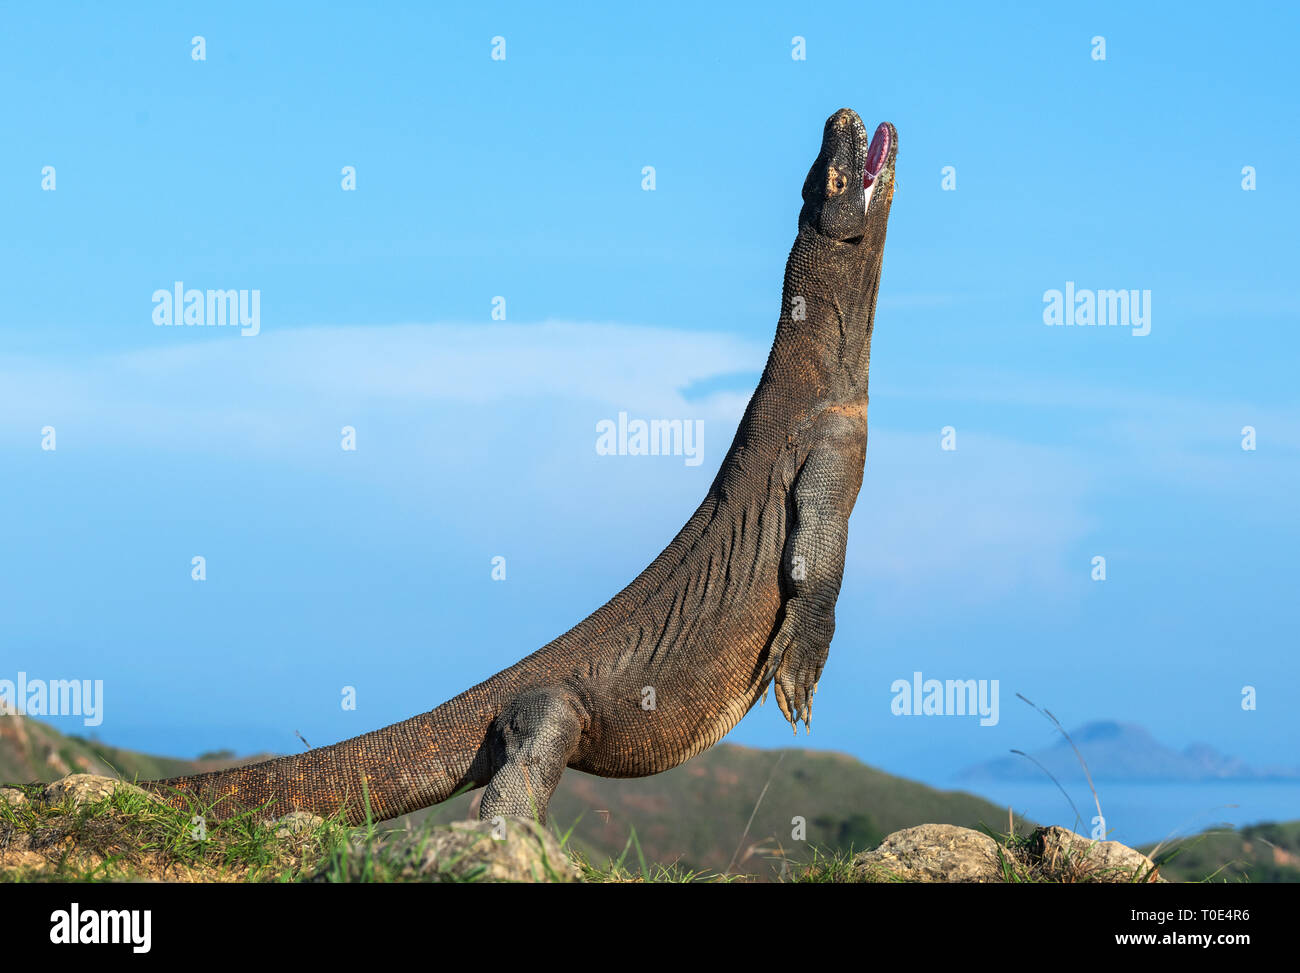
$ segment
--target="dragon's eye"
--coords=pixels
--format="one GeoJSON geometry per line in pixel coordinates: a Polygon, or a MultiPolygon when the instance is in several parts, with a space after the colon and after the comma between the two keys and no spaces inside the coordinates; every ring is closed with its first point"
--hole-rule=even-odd
{"type": "Polygon", "coordinates": [[[832,198],[844,192],[847,187],[848,183],[847,177],[839,171],[834,165],[828,167],[826,193],[827,198],[832,198]]]}

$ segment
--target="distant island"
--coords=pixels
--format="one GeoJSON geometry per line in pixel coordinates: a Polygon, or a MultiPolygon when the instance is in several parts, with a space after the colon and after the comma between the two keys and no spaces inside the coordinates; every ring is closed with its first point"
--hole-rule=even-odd
{"type": "MultiPolygon", "coordinates": [[[[1135,724],[1112,721],[1096,721],[1084,725],[1070,734],[1094,777],[1112,781],[1210,781],[1217,780],[1300,781],[1300,767],[1251,767],[1238,758],[1225,755],[1208,744],[1193,744],[1180,751],[1160,743],[1145,728],[1135,724]]],[[[1031,754],[1033,761],[1015,753],[969,767],[958,776],[965,780],[1010,780],[1043,779],[1043,768],[1060,780],[1082,778],[1083,773],[1074,751],[1063,737],[1054,746],[1031,754]]]]}

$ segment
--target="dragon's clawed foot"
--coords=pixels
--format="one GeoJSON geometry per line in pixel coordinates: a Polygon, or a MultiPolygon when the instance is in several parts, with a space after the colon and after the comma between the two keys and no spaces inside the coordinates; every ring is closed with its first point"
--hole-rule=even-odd
{"type": "Polygon", "coordinates": [[[797,721],[804,720],[806,730],[810,730],[810,712],[817,685],[827,658],[834,627],[833,609],[829,618],[824,610],[818,610],[799,598],[793,598],[786,602],[784,618],[771,647],[764,682],[772,682],[778,707],[797,733],[797,721]]]}

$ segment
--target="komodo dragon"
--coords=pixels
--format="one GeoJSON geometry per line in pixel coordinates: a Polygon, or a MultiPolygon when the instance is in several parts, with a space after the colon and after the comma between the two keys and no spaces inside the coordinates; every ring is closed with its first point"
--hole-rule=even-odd
{"type": "Polygon", "coordinates": [[[798,230],[787,264],[776,336],[759,383],[706,498],[674,539],[635,580],[585,620],[523,660],[424,714],[327,747],[239,768],[147,783],[179,807],[192,800],[220,819],[242,808],[262,807],[276,815],[299,809],[356,822],[387,819],[440,802],[461,791],[485,785],[479,816],[515,815],[545,819],[547,805],[566,767],[614,779],[664,772],[717,743],[775,683],[775,700],[792,727],[808,717],[831,641],[845,557],[848,519],[864,477],[870,346],[894,177],[898,133],[890,123],[880,124],[870,142],[858,114],[843,108],[826,121],[821,149],[803,185],[798,230]]]}

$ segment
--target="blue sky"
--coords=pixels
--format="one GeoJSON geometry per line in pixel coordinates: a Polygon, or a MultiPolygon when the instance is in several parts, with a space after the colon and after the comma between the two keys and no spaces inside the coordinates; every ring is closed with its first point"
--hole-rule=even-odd
{"type": "MultiPolygon", "coordinates": [[[[230,4],[6,9],[0,34],[0,201],[6,232],[0,236],[0,676],[104,679],[104,740],[159,752],[297,750],[296,729],[318,746],[428,709],[556,636],[616,592],[669,541],[706,490],[767,354],[805,175],[827,115],[843,105],[900,130],[898,177],[875,336],[868,477],[854,517],[837,634],[806,741],[912,776],[937,778],[976,760],[1052,743],[1051,727],[1012,696],[1020,691],[1073,726],[1096,717],[1137,721],[1174,746],[1202,740],[1256,763],[1295,762],[1297,482],[1300,476],[1297,386],[1295,14],[1191,4],[1158,10],[1103,3],[1075,13],[983,6],[747,4],[743,17],[690,4],[566,15],[524,4],[464,12],[413,4],[386,12],[230,4]],[[892,717],[889,684],[918,670],[938,678],[1000,679],[1002,722],[892,717]],[[261,334],[153,326],[151,294],[173,285],[260,290],[261,334]],[[1045,327],[1043,293],[1066,284],[1151,291],[1152,329],[1045,327]],[[595,423],[617,415],[704,420],[705,459],[596,456],[595,423]],[[206,557],[208,581],[190,580],[192,556],[206,557]],[[341,686],[357,687],[357,710],[339,708],[341,686]],[[1090,580],[1093,556],[1107,557],[1107,581],[1090,580]],[[1244,685],[1258,687],[1258,710],[1241,710],[1244,685]],[[356,166],[357,190],[341,191],[341,167],[356,166]],[[342,426],[357,428],[358,450],[340,449],[342,426]],[[507,581],[490,580],[494,555],[507,557],[507,581]],[[1241,450],[1242,426],[1257,428],[1258,449],[1241,450]],[[957,429],[957,450],[940,450],[942,427],[957,429]],[[490,320],[493,297],[506,297],[506,321],[490,320]],[[192,36],[205,37],[206,61],[191,60],[192,36]],[[791,59],[793,36],[806,37],[807,60],[791,59]],[[44,426],[57,429],[57,450],[40,449],[44,426]],[[941,189],[943,166],[956,167],[956,191],[941,189]],[[41,190],[42,167],[55,166],[56,190],[41,190]],[[642,167],[655,166],[656,190],[642,191],[642,167]],[[1258,188],[1242,190],[1242,167],[1255,167],[1258,188]],[[1091,58],[1093,36],[1106,37],[1106,60],[1091,58]]],[[[762,746],[787,744],[791,733],[771,706],[749,715],[730,739],[762,746]]]]}

